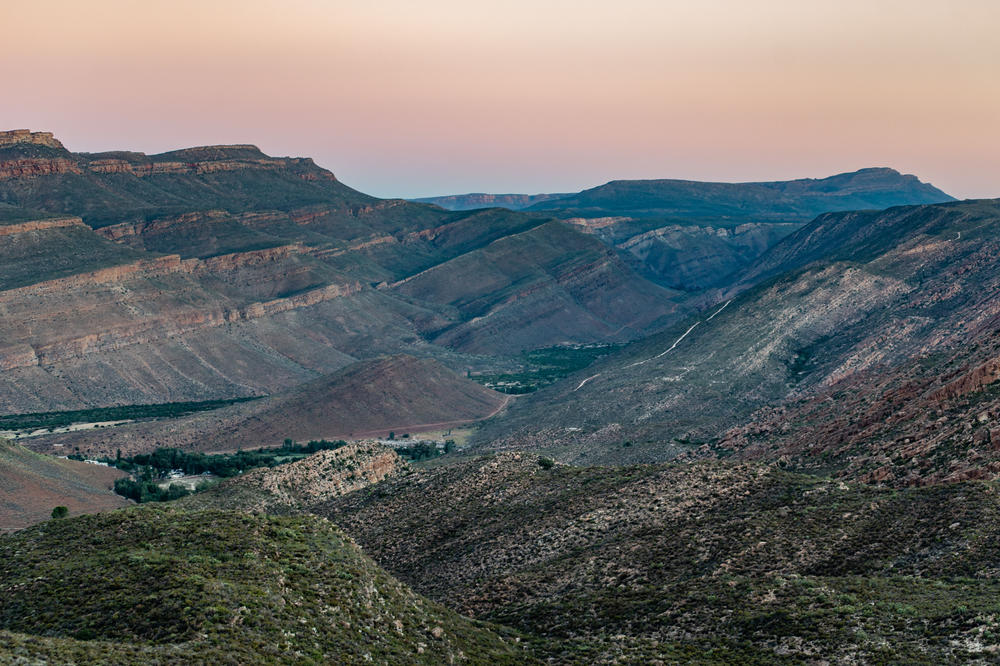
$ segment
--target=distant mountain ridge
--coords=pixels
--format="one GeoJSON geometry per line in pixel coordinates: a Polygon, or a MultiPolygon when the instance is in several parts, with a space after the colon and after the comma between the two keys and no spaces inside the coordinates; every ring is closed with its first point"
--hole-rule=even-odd
{"type": "Polygon", "coordinates": [[[881,167],[865,169],[818,179],[737,183],[709,182],[670,179],[648,180],[617,180],[570,195],[464,195],[427,199],[446,208],[464,209],[479,206],[501,206],[560,217],[615,248],[624,261],[644,276],[668,288],[690,291],[720,286],[777,241],[817,215],[844,210],[882,209],[893,206],[947,202],[954,198],[912,175],[881,167]]]}
{"type": "Polygon", "coordinates": [[[773,219],[810,218],[820,213],[841,210],[879,209],[899,205],[947,202],[955,198],[913,175],[905,175],[888,167],[871,167],[818,179],[808,178],[785,181],[738,182],[717,182],[674,179],[616,180],[572,194],[490,194],[480,193],[420,198],[413,200],[437,205],[452,210],[497,206],[518,210],[541,211],[565,211],[561,216],[599,217],[614,216],[651,217],[701,217],[773,219]]]}
{"type": "Polygon", "coordinates": [[[572,195],[565,193],[539,194],[530,195],[524,194],[502,194],[470,193],[468,194],[417,198],[412,201],[437,205],[445,209],[459,211],[490,207],[501,207],[513,210],[520,210],[539,203],[572,195]]]}
{"type": "Polygon", "coordinates": [[[669,179],[615,181],[566,197],[533,205],[529,210],[560,209],[572,215],[585,217],[615,215],[639,216],[745,218],[779,220],[811,218],[820,213],[842,210],[880,209],[895,205],[937,203],[955,200],[951,196],[912,175],[904,175],[891,168],[877,167],[816,179],[739,183],[707,182],[669,179]]]}

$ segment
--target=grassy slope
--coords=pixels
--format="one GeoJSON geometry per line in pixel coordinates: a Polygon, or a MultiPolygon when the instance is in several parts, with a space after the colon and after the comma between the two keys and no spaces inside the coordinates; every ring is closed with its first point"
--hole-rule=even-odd
{"type": "Polygon", "coordinates": [[[58,505],[65,505],[73,515],[122,507],[127,501],[110,491],[114,480],[123,476],[122,472],[99,466],[37,454],[23,447],[0,439],[0,530],[22,528],[48,519],[53,508],[58,505]]]}
{"type": "Polygon", "coordinates": [[[0,539],[0,589],[4,589],[4,602],[0,607],[0,628],[17,633],[100,642],[84,644],[46,640],[36,651],[23,647],[35,640],[9,635],[0,638],[0,660],[9,659],[14,649],[27,649],[34,655],[53,655],[56,663],[65,663],[74,655],[106,651],[126,663],[146,663],[150,654],[165,662],[178,653],[195,662],[210,655],[215,663],[361,663],[369,659],[376,663],[525,663],[526,655],[487,627],[470,621],[418,596],[377,567],[335,527],[317,518],[254,517],[218,511],[187,513],[167,508],[143,508],[51,522],[0,539]]]}
{"type": "Polygon", "coordinates": [[[786,473],[773,466],[711,464],[543,469],[535,456],[504,454],[403,477],[335,500],[316,510],[344,527],[380,563],[419,590],[462,611],[568,642],[562,657],[608,659],[623,654],[638,662],[683,650],[739,650],[746,658],[786,655],[796,662],[817,658],[870,663],[952,663],[988,659],[1000,646],[997,518],[1000,512],[995,484],[969,483],[903,491],[884,490],[786,473]]]}

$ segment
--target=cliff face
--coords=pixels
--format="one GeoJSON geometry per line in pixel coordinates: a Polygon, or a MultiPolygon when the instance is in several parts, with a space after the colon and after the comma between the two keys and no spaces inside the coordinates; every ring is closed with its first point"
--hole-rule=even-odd
{"type": "Polygon", "coordinates": [[[27,129],[17,129],[19,130],[0,131],[0,148],[17,144],[25,144],[38,145],[61,150],[65,150],[63,144],[55,138],[51,132],[32,132],[27,129]]]}
{"type": "Polygon", "coordinates": [[[42,230],[73,226],[84,227],[86,226],[80,218],[76,217],[57,217],[38,220],[30,220],[22,222],[0,225],[0,236],[4,236],[42,230]]]}

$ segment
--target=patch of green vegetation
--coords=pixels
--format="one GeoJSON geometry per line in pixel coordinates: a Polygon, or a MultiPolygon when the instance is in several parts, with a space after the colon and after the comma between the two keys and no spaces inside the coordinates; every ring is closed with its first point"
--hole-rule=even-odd
{"type": "Polygon", "coordinates": [[[595,344],[589,345],[555,346],[530,351],[521,355],[523,370],[516,372],[471,375],[470,378],[496,391],[511,394],[521,394],[530,393],[542,388],[589,366],[598,359],[611,353],[621,346],[611,344],[595,344]]]}
{"type": "Polygon", "coordinates": [[[254,397],[237,398],[216,400],[137,405],[54,412],[45,412],[0,416],[0,430],[19,430],[64,427],[79,423],[85,423],[162,418],[173,418],[203,411],[209,411],[234,404],[259,399],[254,397]]]}
{"type": "Polygon", "coordinates": [[[115,493],[140,503],[173,501],[198,492],[203,492],[215,485],[217,481],[207,479],[199,483],[192,489],[184,485],[175,483],[164,486],[148,480],[135,480],[131,478],[117,479],[114,484],[115,493]]]}
{"type": "MultiPolygon", "coordinates": [[[[273,467],[299,460],[319,451],[338,449],[346,445],[345,441],[314,440],[302,445],[296,444],[288,438],[281,448],[264,448],[227,454],[207,454],[199,452],[189,452],[174,448],[159,448],[148,454],[138,454],[130,457],[98,458],[99,461],[131,473],[132,477],[115,481],[114,488],[116,493],[141,503],[171,501],[208,488],[214,484],[209,480],[198,485],[193,491],[177,484],[163,485],[156,482],[157,479],[166,479],[170,473],[180,471],[187,475],[210,475],[224,478],[239,475],[250,469],[262,467],[273,467]]],[[[74,454],[69,458],[83,460],[83,456],[74,454]]]]}
{"type": "Polygon", "coordinates": [[[409,446],[400,446],[394,448],[395,452],[403,458],[412,462],[416,462],[428,460],[450,453],[455,449],[455,440],[446,440],[443,447],[439,448],[436,443],[424,442],[419,442],[409,446]]]}

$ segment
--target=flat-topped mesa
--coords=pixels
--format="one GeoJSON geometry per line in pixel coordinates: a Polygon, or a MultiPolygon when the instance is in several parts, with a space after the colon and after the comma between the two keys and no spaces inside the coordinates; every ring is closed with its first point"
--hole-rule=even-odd
{"type": "Polygon", "coordinates": [[[64,146],[59,140],[55,139],[53,133],[49,132],[33,132],[28,129],[15,129],[17,130],[0,131],[0,147],[18,144],[32,144],[46,146],[52,148],[65,150],[64,146]]]}

